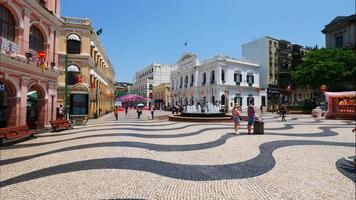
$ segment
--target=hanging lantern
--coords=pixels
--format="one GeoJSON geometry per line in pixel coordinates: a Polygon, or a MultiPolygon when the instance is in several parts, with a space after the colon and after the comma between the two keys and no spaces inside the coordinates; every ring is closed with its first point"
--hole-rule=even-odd
{"type": "Polygon", "coordinates": [[[256,92],[260,92],[260,88],[258,87],[256,87],[256,92]]]}
{"type": "Polygon", "coordinates": [[[83,78],[82,74],[80,74],[76,76],[77,82],[78,83],[83,83],[84,81],[84,76],[83,78]]]}
{"type": "Polygon", "coordinates": [[[39,59],[39,63],[38,63],[40,68],[42,71],[43,73],[46,68],[46,64],[45,64],[47,53],[44,51],[40,51],[36,53],[38,54],[37,55],[39,59]]]}
{"type": "Polygon", "coordinates": [[[40,51],[38,52],[37,53],[38,57],[42,60],[46,60],[47,53],[44,51],[40,51]]]}

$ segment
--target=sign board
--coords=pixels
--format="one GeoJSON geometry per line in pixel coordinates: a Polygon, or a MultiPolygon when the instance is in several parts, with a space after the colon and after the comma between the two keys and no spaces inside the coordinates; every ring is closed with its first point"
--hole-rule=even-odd
{"type": "Polygon", "coordinates": [[[5,38],[1,37],[0,38],[0,49],[1,51],[5,51],[6,54],[10,54],[17,53],[18,49],[17,44],[5,38]]]}
{"type": "Polygon", "coordinates": [[[70,94],[70,115],[88,115],[88,94],[70,94]]]}

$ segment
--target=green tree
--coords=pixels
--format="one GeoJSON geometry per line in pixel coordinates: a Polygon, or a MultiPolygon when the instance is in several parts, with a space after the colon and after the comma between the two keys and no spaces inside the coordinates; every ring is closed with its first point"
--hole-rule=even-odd
{"type": "Polygon", "coordinates": [[[320,49],[319,50],[309,51],[306,55],[303,62],[293,69],[291,73],[292,79],[297,86],[309,86],[315,89],[319,89],[322,84],[326,84],[329,91],[355,90],[356,82],[355,84],[356,76],[356,53],[354,50],[332,49],[320,49]]]}

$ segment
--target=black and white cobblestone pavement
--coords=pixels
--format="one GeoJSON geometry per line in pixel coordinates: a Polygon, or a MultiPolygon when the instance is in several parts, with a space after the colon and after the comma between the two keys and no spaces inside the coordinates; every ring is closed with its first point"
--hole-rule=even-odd
{"type": "MultiPolygon", "coordinates": [[[[353,121],[314,119],[307,115],[293,115],[287,117],[287,122],[281,122],[276,115],[268,114],[263,117],[265,124],[265,135],[247,135],[246,122],[242,122],[240,134],[234,134],[232,124],[226,123],[200,123],[148,120],[148,112],[143,115],[142,119],[137,119],[134,110],[127,116],[120,115],[119,121],[114,121],[112,113],[99,119],[90,121],[87,126],[59,132],[39,134],[37,139],[24,141],[8,146],[0,147],[0,199],[137,199],[346,199],[355,199],[355,171],[342,157],[355,155],[355,134],[350,131],[356,126],[353,121]]],[[[167,114],[162,111],[157,114],[167,114]]]]}

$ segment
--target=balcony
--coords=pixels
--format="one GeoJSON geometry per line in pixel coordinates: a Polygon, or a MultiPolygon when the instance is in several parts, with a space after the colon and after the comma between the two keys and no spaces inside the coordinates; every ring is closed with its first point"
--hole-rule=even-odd
{"type": "Polygon", "coordinates": [[[79,18],[65,17],[61,17],[65,22],[65,23],[69,24],[82,25],[91,25],[91,23],[89,19],[85,18],[79,18]]]}

